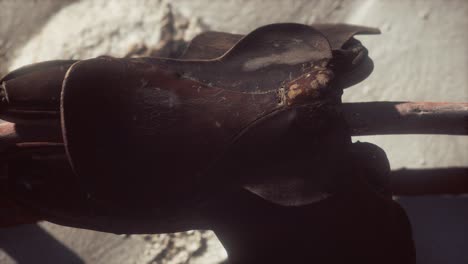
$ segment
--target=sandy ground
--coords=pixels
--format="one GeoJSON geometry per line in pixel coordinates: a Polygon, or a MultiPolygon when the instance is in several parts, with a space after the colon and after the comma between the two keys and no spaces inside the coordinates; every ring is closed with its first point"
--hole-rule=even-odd
{"type": "MultiPolygon", "coordinates": [[[[26,1],[0,0],[0,74],[26,64],[44,60],[73,58],[78,59],[89,58],[105,54],[114,56],[137,55],[154,55],[167,56],[178,51],[181,41],[187,41],[201,31],[214,30],[236,33],[246,33],[264,24],[280,22],[312,23],[317,22],[337,23],[342,22],[377,27],[382,30],[382,35],[358,37],[368,48],[375,63],[375,70],[369,79],[345,92],[344,101],[410,100],[417,101],[468,101],[468,37],[466,33],[468,26],[468,2],[461,0],[403,1],[375,1],[371,0],[351,1],[264,1],[256,0],[220,1],[198,0],[152,1],[146,0],[124,1],[85,0],[77,1],[26,1]]],[[[50,263],[219,263],[227,256],[212,232],[194,232],[176,235],[122,237],[110,234],[61,227],[49,223],[0,232],[0,263],[35,263],[39,255],[50,263]],[[39,243],[41,251],[29,251],[39,243]],[[30,239],[30,234],[37,234],[37,239],[30,239]],[[191,257],[191,251],[199,254],[191,257]]],[[[419,263],[467,263],[468,230],[465,224],[468,220],[468,199],[464,198],[404,198],[400,201],[407,208],[413,224],[417,245],[419,263]]],[[[468,137],[411,135],[399,136],[360,137],[354,139],[374,142],[385,149],[393,169],[404,167],[466,166],[468,161],[468,137]]]]}

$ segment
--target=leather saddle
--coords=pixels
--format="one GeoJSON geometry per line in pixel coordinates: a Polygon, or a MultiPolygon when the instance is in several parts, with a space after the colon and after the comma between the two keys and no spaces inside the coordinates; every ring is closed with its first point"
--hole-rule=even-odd
{"type": "Polygon", "coordinates": [[[12,155],[6,157],[17,176],[8,184],[20,202],[41,212],[56,222],[69,225],[116,232],[168,232],[203,227],[198,217],[201,208],[233,188],[244,188],[272,203],[287,206],[303,205],[324,199],[342,189],[344,170],[352,141],[340,111],[342,90],[366,78],[374,68],[366,50],[353,36],[357,34],[377,34],[376,29],[346,25],[330,25],[272,24],[257,29],[245,36],[216,32],[202,33],[193,40],[180,59],[158,58],[123,58],[102,57],[79,61],[52,61],[24,67],[8,74],[1,80],[3,103],[0,118],[16,122],[17,141],[12,155]],[[30,181],[25,165],[35,169],[41,180],[48,182],[47,187],[19,184],[30,181]],[[31,136],[31,128],[44,131],[43,136],[31,136]],[[29,158],[31,154],[47,157],[39,161],[29,158]],[[23,120],[40,120],[29,126],[23,120]],[[56,169],[53,173],[47,172],[52,166],[56,169]]]}

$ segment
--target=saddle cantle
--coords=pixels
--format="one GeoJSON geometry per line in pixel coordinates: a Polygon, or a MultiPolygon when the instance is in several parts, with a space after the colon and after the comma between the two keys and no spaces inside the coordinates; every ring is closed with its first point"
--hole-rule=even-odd
{"type": "MultiPolygon", "coordinates": [[[[373,69],[373,62],[368,56],[368,51],[354,36],[360,34],[380,34],[380,29],[346,24],[314,24],[310,26],[319,31],[326,37],[332,49],[333,55],[331,66],[336,74],[334,82],[342,88],[347,88],[363,80],[369,76],[373,69]]],[[[221,56],[235,45],[234,44],[244,37],[244,35],[223,32],[207,31],[196,36],[190,43],[181,57],[183,59],[213,59],[221,56]]]]}

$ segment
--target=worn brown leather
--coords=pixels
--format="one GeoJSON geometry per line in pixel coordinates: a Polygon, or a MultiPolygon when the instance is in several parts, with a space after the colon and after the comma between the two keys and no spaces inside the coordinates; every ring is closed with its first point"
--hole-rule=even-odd
{"type": "MultiPolygon", "coordinates": [[[[234,188],[244,187],[263,198],[274,203],[290,206],[312,203],[339,191],[347,180],[339,164],[346,162],[351,140],[339,108],[342,88],[336,81],[334,54],[349,43],[355,33],[376,33],[371,30],[345,26],[334,41],[333,36],[308,26],[296,24],[274,24],[257,29],[232,46],[232,42],[239,36],[232,36],[215,43],[213,33],[196,38],[183,56],[192,60],[152,58],[120,59],[105,57],[82,61],[59,61],[33,65],[13,72],[2,79],[2,84],[10,99],[2,115],[23,120],[40,114],[62,128],[40,122],[35,131],[53,131],[44,141],[60,143],[62,134],[64,147],[56,146],[58,158],[42,164],[30,163],[44,176],[49,166],[58,167],[56,173],[45,178],[49,188],[38,197],[15,185],[14,189],[23,204],[39,208],[52,220],[70,225],[117,232],[171,231],[199,227],[203,221],[196,214],[205,203],[234,188]],[[38,91],[28,104],[23,92],[31,82],[30,89],[38,91]],[[180,215],[186,215],[189,221],[173,221],[180,215]],[[58,160],[64,161],[62,166],[50,165],[58,160]],[[58,91],[62,92],[59,106],[56,99],[58,91]],[[213,57],[222,52],[226,54],[213,57]]],[[[19,142],[34,139],[25,129],[21,130],[20,122],[15,125],[19,142]]],[[[22,146],[22,152],[48,151],[49,146],[22,146]]],[[[22,159],[9,156],[12,161],[22,159]]],[[[27,177],[27,172],[16,177],[27,177]]]]}
{"type": "Polygon", "coordinates": [[[222,57],[204,61],[188,61],[154,58],[120,59],[105,57],[78,62],[71,67],[64,82],[61,108],[65,146],[74,170],[83,183],[91,199],[112,205],[116,200],[120,205],[143,206],[164,200],[164,206],[172,207],[181,200],[206,194],[217,186],[238,181],[238,176],[230,175],[231,162],[238,161],[237,166],[250,168],[255,159],[242,160],[252,150],[261,155],[266,152],[262,144],[283,140],[283,133],[299,117],[307,118],[305,113],[319,106],[338,103],[341,92],[329,84],[334,74],[326,67],[332,56],[331,48],[322,34],[308,26],[293,24],[279,24],[259,28],[242,39],[222,57]],[[281,127],[264,130],[258,135],[250,138],[242,149],[238,143],[270,120],[281,122],[281,127]],[[114,188],[107,188],[110,182],[114,188]]]}
{"type": "Polygon", "coordinates": [[[57,60],[43,62],[25,66],[9,73],[0,79],[0,91],[4,99],[0,106],[1,116],[3,120],[15,121],[23,118],[38,119],[52,117],[59,117],[59,112],[60,96],[63,80],[68,69],[77,60],[57,60]]]}
{"type": "MultiPolygon", "coordinates": [[[[366,34],[380,34],[380,29],[346,24],[314,24],[310,26],[319,31],[326,37],[333,51],[334,55],[330,66],[332,67],[335,73],[335,84],[343,88],[347,88],[367,78],[373,72],[373,62],[368,56],[368,51],[359,41],[354,38],[355,35],[366,34]]],[[[190,43],[181,57],[184,59],[212,59],[221,56],[231,48],[244,36],[237,34],[232,34],[224,32],[208,31],[197,35],[190,43]]]]}
{"type": "MultiPolygon", "coordinates": [[[[324,34],[309,26],[296,24],[275,24],[259,28],[246,36],[206,33],[194,39],[181,60],[158,58],[119,59],[104,57],[83,61],[52,61],[24,67],[5,76],[1,82],[8,99],[1,117],[14,121],[18,142],[41,139],[46,142],[64,143],[66,151],[58,156],[70,163],[61,167],[61,177],[48,179],[55,182],[47,186],[61,188],[69,195],[62,199],[68,203],[75,199],[76,206],[66,209],[57,201],[51,202],[57,190],[48,192],[44,202],[57,205],[56,211],[65,210],[64,215],[85,218],[87,207],[96,208],[104,215],[136,215],[140,212],[151,215],[174,215],[174,208],[191,208],[202,201],[211,199],[230,186],[243,186],[264,198],[285,205],[308,203],[335,190],[334,164],[344,159],[344,151],[351,142],[338,107],[342,88],[334,84],[332,67],[333,53],[346,44],[355,33],[373,33],[366,29],[345,26],[333,49],[324,34]],[[303,160],[301,167],[283,162],[285,153],[289,160],[303,160]],[[50,121],[40,121],[35,125],[20,120],[46,118],[50,121]],[[316,170],[315,177],[308,176],[308,170],[316,170]],[[265,184],[274,188],[265,194],[265,184]],[[156,208],[155,212],[144,211],[149,206],[156,208]],[[284,192],[291,195],[277,197],[278,192],[284,192]],[[282,186],[291,186],[291,182],[295,188],[284,190],[282,186]],[[323,172],[319,173],[315,164],[320,164],[323,172]],[[27,133],[34,128],[35,134],[27,133]]],[[[22,202],[35,204],[41,208],[41,200],[30,194],[31,200],[22,202]]]]}

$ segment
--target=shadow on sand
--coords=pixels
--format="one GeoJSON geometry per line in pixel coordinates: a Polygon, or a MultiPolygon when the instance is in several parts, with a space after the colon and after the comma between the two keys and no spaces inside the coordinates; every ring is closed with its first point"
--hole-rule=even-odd
{"type": "Polygon", "coordinates": [[[17,264],[56,263],[81,264],[85,263],[81,258],[72,251],[57,240],[47,232],[37,225],[25,225],[16,227],[4,229],[0,229],[0,249],[7,253],[11,258],[15,260],[17,264]]]}

